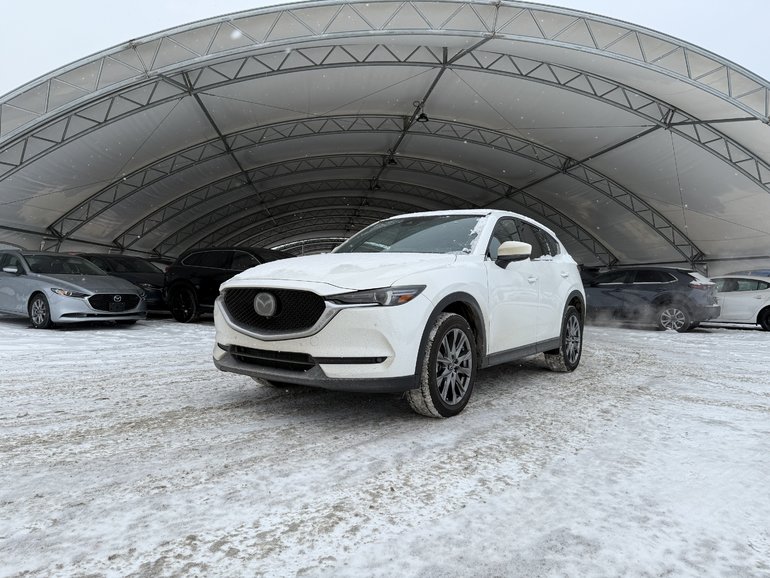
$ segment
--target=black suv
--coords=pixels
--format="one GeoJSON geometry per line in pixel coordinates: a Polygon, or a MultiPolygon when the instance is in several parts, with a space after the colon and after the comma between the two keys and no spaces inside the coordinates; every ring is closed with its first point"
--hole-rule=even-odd
{"type": "Polygon", "coordinates": [[[75,253],[79,256],[88,260],[109,274],[126,279],[138,286],[144,291],[148,310],[159,311],[164,311],[168,309],[163,297],[164,275],[162,271],[142,257],[117,254],[95,253],[75,253]]]}
{"type": "Polygon", "coordinates": [[[225,281],[245,270],[263,263],[294,256],[289,253],[269,249],[238,247],[236,248],[201,248],[189,250],[179,256],[175,262],[166,269],[164,291],[167,304],[175,320],[186,323],[197,320],[202,313],[213,311],[214,302],[219,294],[219,286],[225,281]]]}
{"type": "Polygon", "coordinates": [[[717,299],[716,284],[696,271],[681,268],[649,267],[621,268],[598,274],[585,286],[588,316],[594,319],[618,319],[656,324],[659,329],[672,329],[679,332],[684,332],[697,326],[702,322],[719,316],[720,310],[717,299]]]}

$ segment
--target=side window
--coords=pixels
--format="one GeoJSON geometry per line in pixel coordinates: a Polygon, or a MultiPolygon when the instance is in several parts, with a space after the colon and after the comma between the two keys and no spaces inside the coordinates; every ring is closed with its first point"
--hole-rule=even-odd
{"type": "Polygon", "coordinates": [[[677,280],[671,274],[664,271],[650,270],[637,270],[634,279],[633,283],[667,283],[677,280]]]}
{"type": "Polygon", "coordinates": [[[184,261],[184,265],[212,268],[226,269],[229,265],[230,257],[230,251],[202,251],[188,256],[184,261]]]}
{"type": "Polygon", "coordinates": [[[5,267],[17,267],[17,271],[23,272],[24,270],[20,261],[16,256],[10,253],[6,253],[4,254],[0,254],[0,272],[5,267]]]}
{"type": "Polygon", "coordinates": [[[496,224],[492,234],[487,252],[488,256],[493,260],[497,259],[499,246],[504,242],[509,241],[521,241],[520,235],[515,221],[510,218],[502,218],[496,224]]]}
{"type": "Polygon", "coordinates": [[[260,264],[260,261],[252,255],[243,251],[234,251],[230,268],[234,270],[242,271],[260,264]]]}
{"type": "Polygon", "coordinates": [[[532,248],[531,259],[536,259],[550,254],[548,247],[543,245],[539,229],[530,224],[523,221],[518,221],[518,225],[521,241],[531,244],[532,248]]]}
{"type": "Polygon", "coordinates": [[[715,281],[718,292],[733,292],[739,290],[738,280],[731,278],[726,278],[722,279],[718,279],[715,281]]]}
{"type": "Polygon", "coordinates": [[[598,275],[592,280],[591,284],[620,284],[629,282],[630,278],[633,273],[632,271],[617,270],[608,272],[598,275]]]}
{"type": "Polygon", "coordinates": [[[99,257],[91,257],[90,260],[93,264],[105,271],[109,271],[111,270],[107,263],[101,258],[99,257]]]}
{"type": "Polygon", "coordinates": [[[765,289],[768,287],[768,284],[760,281],[755,280],[743,279],[739,279],[737,291],[755,291],[765,289]]]}
{"type": "Polygon", "coordinates": [[[547,246],[548,254],[552,256],[557,256],[560,252],[559,243],[555,238],[546,232],[540,229],[537,229],[537,233],[541,238],[541,243],[547,246]]]}
{"type": "Polygon", "coordinates": [[[762,281],[757,281],[757,290],[766,290],[770,287],[770,283],[769,283],[762,281]]]}
{"type": "Polygon", "coordinates": [[[203,257],[203,253],[193,253],[185,258],[182,263],[187,266],[200,266],[203,257]]]}

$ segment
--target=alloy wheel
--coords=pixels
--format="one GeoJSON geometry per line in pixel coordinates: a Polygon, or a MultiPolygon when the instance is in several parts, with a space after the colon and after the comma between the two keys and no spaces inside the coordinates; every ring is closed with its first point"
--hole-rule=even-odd
{"type": "Polygon", "coordinates": [[[449,405],[454,405],[463,399],[470,382],[473,368],[473,357],[469,339],[463,331],[455,328],[448,332],[442,340],[438,352],[436,370],[436,380],[438,392],[442,400],[449,405]]]}

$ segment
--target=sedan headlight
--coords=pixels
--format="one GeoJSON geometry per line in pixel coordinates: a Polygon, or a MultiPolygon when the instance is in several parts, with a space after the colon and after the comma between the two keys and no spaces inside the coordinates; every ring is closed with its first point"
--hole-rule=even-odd
{"type": "Polygon", "coordinates": [[[145,290],[158,290],[161,288],[157,286],[150,283],[142,282],[144,283],[137,283],[136,285],[141,288],[145,290]]]}
{"type": "Polygon", "coordinates": [[[56,294],[61,296],[77,298],[84,298],[88,297],[88,294],[84,293],[61,288],[51,288],[51,291],[56,294]]]}
{"type": "Polygon", "coordinates": [[[424,290],[425,286],[413,286],[393,287],[360,291],[329,296],[325,299],[340,304],[361,305],[371,305],[392,306],[404,304],[412,300],[424,290]]]}

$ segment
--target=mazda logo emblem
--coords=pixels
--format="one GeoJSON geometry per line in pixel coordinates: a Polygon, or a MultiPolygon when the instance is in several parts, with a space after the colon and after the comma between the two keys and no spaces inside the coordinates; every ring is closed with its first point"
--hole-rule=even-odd
{"type": "Polygon", "coordinates": [[[265,292],[259,292],[254,299],[254,310],[260,316],[268,318],[274,316],[277,310],[277,300],[272,294],[265,292]]]}
{"type": "Polygon", "coordinates": [[[120,295],[114,295],[113,297],[113,301],[117,303],[117,302],[121,302],[122,298],[122,296],[120,295]]]}

